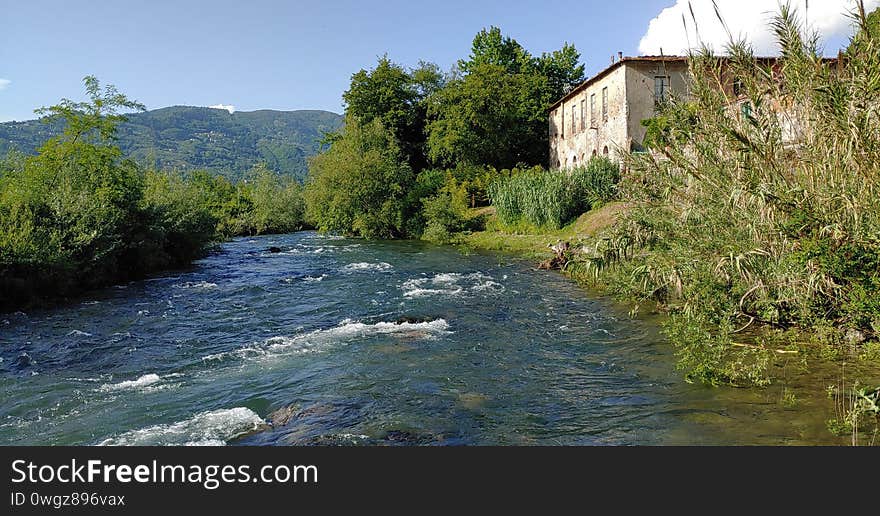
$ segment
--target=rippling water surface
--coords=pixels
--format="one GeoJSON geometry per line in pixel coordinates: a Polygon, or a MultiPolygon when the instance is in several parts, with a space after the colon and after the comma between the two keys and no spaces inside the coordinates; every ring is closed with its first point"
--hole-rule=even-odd
{"type": "Polygon", "coordinates": [[[683,383],[668,349],[650,321],[633,320],[610,302],[593,298],[558,274],[533,271],[530,264],[490,254],[462,254],[458,250],[412,242],[367,242],[308,233],[235,240],[188,271],[107,289],[69,306],[38,312],[0,315],[0,444],[417,444],[503,444],[726,444],[839,443],[823,428],[832,406],[812,387],[796,402],[784,395],[790,384],[762,390],[710,389],[683,383]]]}

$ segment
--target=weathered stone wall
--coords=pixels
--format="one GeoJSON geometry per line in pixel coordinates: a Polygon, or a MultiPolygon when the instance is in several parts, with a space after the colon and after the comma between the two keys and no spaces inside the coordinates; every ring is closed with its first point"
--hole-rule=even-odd
{"type": "Polygon", "coordinates": [[[669,94],[681,97],[688,95],[688,66],[686,62],[680,61],[635,61],[626,63],[626,70],[628,117],[627,123],[628,137],[627,148],[634,150],[643,150],[643,144],[647,129],[642,124],[643,120],[653,117],[656,112],[655,85],[655,78],[664,76],[669,77],[669,94]]]}
{"type": "Polygon", "coordinates": [[[576,94],[557,107],[550,113],[550,167],[555,168],[568,168],[584,162],[594,155],[607,155],[615,160],[621,146],[628,148],[626,65],[622,65],[576,94]],[[603,91],[607,88],[608,92],[607,109],[607,117],[603,116],[603,91]],[[583,114],[581,118],[581,106],[583,102],[583,114]]]}

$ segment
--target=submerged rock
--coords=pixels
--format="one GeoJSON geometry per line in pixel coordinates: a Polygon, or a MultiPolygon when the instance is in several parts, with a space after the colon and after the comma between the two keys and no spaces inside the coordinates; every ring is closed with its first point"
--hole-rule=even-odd
{"type": "Polygon", "coordinates": [[[13,365],[20,370],[35,365],[36,363],[27,352],[22,352],[17,358],[13,365]]]}
{"type": "Polygon", "coordinates": [[[267,249],[268,252],[271,253],[275,254],[283,252],[281,251],[283,250],[279,247],[273,246],[267,249]]]}

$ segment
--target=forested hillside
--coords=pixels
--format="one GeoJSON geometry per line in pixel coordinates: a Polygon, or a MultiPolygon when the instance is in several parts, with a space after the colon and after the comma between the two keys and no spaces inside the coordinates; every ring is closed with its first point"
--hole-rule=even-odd
{"type": "MultiPolygon", "coordinates": [[[[120,125],[118,132],[118,144],[124,155],[150,168],[187,170],[205,169],[236,180],[259,162],[264,162],[268,168],[283,175],[291,175],[301,180],[307,173],[306,158],[317,153],[323,133],[338,130],[342,123],[342,117],[332,112],[314,110],[286,111],[266,110],[230,113],[224,110],[201,107],[177,106],[128,115],[128,121],[120,125]]],[[[0,123],[0,155],[4,155],[11,147],[27,153],[34,153],[47,139],[60,133],[63,128],[58,124],[45,124],[37,120],[21,122],[0,123]]]]}

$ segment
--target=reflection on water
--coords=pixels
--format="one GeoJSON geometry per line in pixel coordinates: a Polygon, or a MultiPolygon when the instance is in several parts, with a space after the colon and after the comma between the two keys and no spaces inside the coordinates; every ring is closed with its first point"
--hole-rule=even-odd
{"type": "Polygon", "coordinates": [[[625,312],[607,301],[594,299],[562,277],[490,254],[464,255],[453,249],[412,242],[367,242],[302,232],[294,235],[235,240],[188,271],[107,289],[71,306],[38,312],[0,315],[0,444],[343,444],[423,445],[430,444],[845,444],[826,430],[824,422],[835,414],[823,388],[840,380],[836,365],[805,372],[795,359],[778,365],[785,381],[766,389],[714,389],[685,384],[652,321],[629,320],[625,312]]]}

